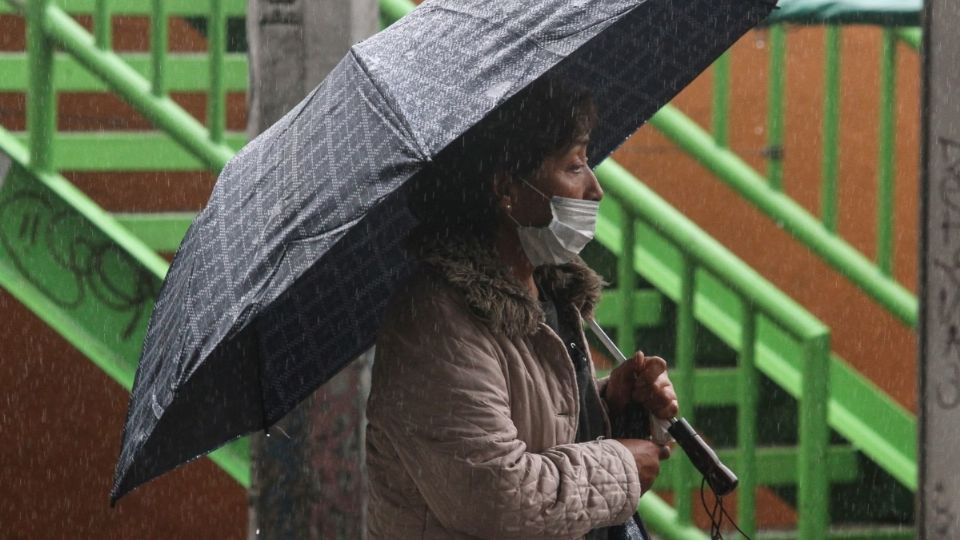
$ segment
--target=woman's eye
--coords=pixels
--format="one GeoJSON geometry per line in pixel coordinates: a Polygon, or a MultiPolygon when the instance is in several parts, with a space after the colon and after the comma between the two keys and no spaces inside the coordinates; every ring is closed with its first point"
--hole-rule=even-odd
{"type": "Polygon", "coordinates": [[[578,162],[571,164],[568,168],[569,171],[573,173],[580,173],[585,166],[585,163],[581,162],[578,162]]]}

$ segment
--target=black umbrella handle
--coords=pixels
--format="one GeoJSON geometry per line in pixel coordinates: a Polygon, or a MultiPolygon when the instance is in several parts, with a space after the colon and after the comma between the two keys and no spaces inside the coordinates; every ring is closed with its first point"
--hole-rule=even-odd
{"type": "Polygon", "coordinates": [[[724,496],[735,490],[738,484],[738,478],[728,467],[723,464],[713,449],[707,444],[684,418],[672,420],[668,431],[674,438],[700,473],[705,477],[710,486],[717,496],[724,496]]]}
{"type": "MultiPolygon", "coordinates": [[[[732,492],[738,486],[738,478],[729,468],[722,463],[713,449],[709,447],[684,418],[677,419],[670,419],[667,431],[677,442],[697,469],[706,479],[715,493],[719,496],[724,496],[732,492]]],[[[591,329],[608,350],[614,358],[615,366],[627,360],[625,356],[606,334],[594,319],[588,319],[588,323],[591,329]]],[[[652,432],[656,428],[651,424],[650,428],[652,432]]],[[[659,420],[651,418],[654,422],[659,420]]]]}

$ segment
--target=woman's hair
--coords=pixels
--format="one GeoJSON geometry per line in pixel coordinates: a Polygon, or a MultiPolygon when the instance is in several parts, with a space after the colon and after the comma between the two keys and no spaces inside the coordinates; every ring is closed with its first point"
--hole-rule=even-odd
{"type": "Polygon", "coordinates": [[[429,165],[411,180],[407,206],[420,223],[411,233],[408,245],[416,254],[422,245],[449,238],[492,242],[496,224],[496,200],[492,190],[494,175],[504,174],[515,181],[534,178],[546,158],[566,150],[579,139],[589,134],[596,124],[597,114],[592,98],[586,89],[572,86],[551,78],[543,78],[523,89],[439,153],[429,165]]]}

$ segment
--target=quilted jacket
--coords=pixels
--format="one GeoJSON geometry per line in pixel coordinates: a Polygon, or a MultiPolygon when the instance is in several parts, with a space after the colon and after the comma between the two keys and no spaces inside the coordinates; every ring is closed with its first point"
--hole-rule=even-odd
{"type": "MultiPolygon", "coordinates": [[[[539,302],[486,251],[477,245],[443,245],[423,257],[418,271],[393,295],[377,341],[368,409],[366,450],[370,489],[368,528],[371,538],[426,539],[580,538],[593,528],[621,524],[632,515],[642,492],[634,459],[624,446],[610,438],[575,444],[579,404],[574,369],[565,345],[545,321],[539,302]]],[[[603,281],[578,258],[569,264],[537,268],[535,280],[555,302],[562,318],[589,315],[598,301],[603,281]]],[[[581,330],[580,345],[589,353],[581,330]]]]}

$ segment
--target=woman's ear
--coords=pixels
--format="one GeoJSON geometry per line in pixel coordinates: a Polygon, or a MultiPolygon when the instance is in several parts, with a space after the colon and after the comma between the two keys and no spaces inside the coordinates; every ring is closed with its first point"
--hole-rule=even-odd
{"type": "Polygon", "coordinates": [[[515,186],[510,175],[504,172],[500,171],[494,174],[492,185],[491,187],[499,207],[504,208],[511,206],[516,197],[515,186]]]}

